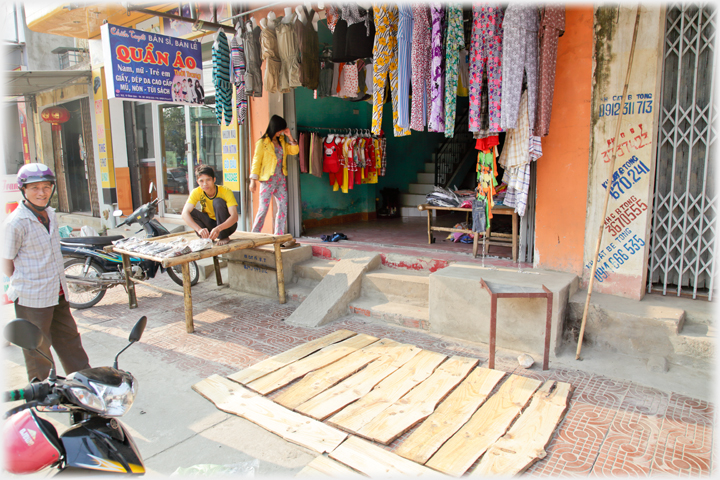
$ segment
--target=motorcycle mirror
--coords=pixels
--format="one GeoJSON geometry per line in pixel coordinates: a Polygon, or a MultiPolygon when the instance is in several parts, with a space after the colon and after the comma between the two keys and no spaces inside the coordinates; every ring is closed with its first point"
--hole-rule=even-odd
{"type": "Polygon", "coordinates": [[[3,333],[5,338],[10,342],[27,350],[33,350],[50,362],[51,368],[48,378],[52,381],[56,379],[55,366],[53,360],[38,349],[43,339],[43,333],[38,327],[27,320],[19,318],[9,322],[5,327],[3,333]]]}
{"type": "Polygon", "coordinates": [[[42,332],[37,326],[24,319],[19,318],[9,322],[4,329],[4,336],[9,342],[28,350],[34,350],[38,348],[41,343],[42,337],[42,332]]]}
{"type": "Polygon", "coordinates": [[[154,182],[150,182],[149,191],[150,195],[152,193],[155,187],[154,182]]]}
{"type": "Polygon", "coordinates": [[[122,210],[116,210],[113,212],[113,216],[115,217],[119,217],[123,215],[123,214],[122,210]]]}
{"type": "Polygon", "coordinates": [[[118,359],[121,354],[134,343],[138,341],[141,337],[146,325],[147,321],[146,316],[142,316],[135,325],[132,330],[129,336],[129,341],[130,343],[117,354],[114,361],[113,368],[118,369],[118,359]]]}
{"type": "Polygon", "coordinates": [[[139,341],[143,333],[146,326],[147,320],[147,316],[142,316],[135,325],[132,330],[129,336],[129,342],[135,342],[139,341]]]}

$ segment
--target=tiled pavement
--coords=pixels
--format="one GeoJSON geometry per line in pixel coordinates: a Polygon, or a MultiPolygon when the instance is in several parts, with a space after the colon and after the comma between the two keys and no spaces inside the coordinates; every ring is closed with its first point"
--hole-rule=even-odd
{"type": "MultiPolygon", "coordinates": [[[[570,383],[574,389],[569,409],[547,448],[547,456],[533,465],[526,474],[541,476],[603,476],[669,474],[673,476],[710,475],[714,468],[712,444],[714,416],[714,404],[684,396],[680,393],[660,391],[629,382],[616,381],[600,375],[562,368],[541,371],[537,365],[529,370],[519,368],[513,358],[499,356],[496,361],[497,369],[544,380],[551,379],[570,383]]],[[[278,353],[341,328],[391,339],[449,355],[464,355],[479,358],[481,365],[487,361],[487,350],[481,345],[463,343],[392,325],[374,322],[362,317],[347,317],[324,327],[309,329],[286,325],[283,321],[298,304],[279,305],[276,300],[244,294],[205,281],[193,288],[195,334],[187,334],[185,330],[183,304],[180,297],[164,294],[141,285],[136,288],[140,308],[131,311],[127,307],[127,296],[122,288],[115,288],[94,308],[74,312],[81,328],[123,336],[141,315],[148,315],[148,326],[139,346],[158,360],[158,365],[173,364],[178,368],[204,377],[214,374],[228,375],[278,353]]],[[[181,290],[164,275],[152,281],[166,288],[181,290]]],[[[393,450],[412,432],[407,433],[386,448],[393,450]]]]}

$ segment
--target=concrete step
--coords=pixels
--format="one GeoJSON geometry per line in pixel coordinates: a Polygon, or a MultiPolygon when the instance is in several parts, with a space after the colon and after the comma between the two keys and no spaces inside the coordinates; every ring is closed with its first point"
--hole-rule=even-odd
{"type": "Polygon", "coordinates": [[[653,293],[644,295],[643,302],[647,302],[651,304],[660,306],[667,305],[685,310],[685,325],[695,324],[710,325],[714,323],[715,314],[714,303],[701,298],[695,299],[684,297],[679,297],[673,294],[662,295],[662,293],[653,293]]]}
{"type": "Polygon", "coordinates": [[[366,316],[408,327],[429,330],[429,308],[405,303],[389,302],[381,297],[369,296],[363,296],[350,303],[348,308],[351,314],[366,316]]]}
{"type": "Polygon", "coordinates": [[[426,213],[421,211],[415,206],[402,206],[400,213],[402,217],[426,217],[426,213]]]}
{"type": "Polygon", "coordinates": [[[401,270],[385,267],[364,274],[362,281],[361,295],[378,298],[390,302],[428,307],[429,279],[429,272],[415,272],[408,270],[401,270]]]}
{"type": "Polygon", "coordinates": [[[668,361],[673,364],[689,366],[696,368],[711,368],[714,363],[715,328],[711,325],[693,323],[691,324],[685,324],[681,334],[670,338],[674,348],[674,353],[668,357],[668,361]]]}
{"type": "Polygon", "coordinates": [[[308,286],[297,283],[293,283],[286,286],[286,297],[292,301],[301,303],[309,296],[315,286],[308,286]]]}
{"type": "MultiPolygon", "coordinates": [[[[690,335],[683,331],[685,320],[685,311],[669,302],[646,297],[640,301],[604,294],[593,293],[584,338],[589,343],[608,350],[638,357],[654,358],[663,357],[670,363],[683,364],[691,364],[707,358],[702,326],[699,328],[689,327],[690,335]]],[[[586,295],[585,291],[579,291],[569,300],[569,325],[571,330],[578,330],[581,324],[586,295]]]]}
{"type": "Polygon", "coordinates": [[[417,183],[434,185],[435,180],[434,169],[434,164],[432,164],[433,166],[433,171],[431,172],[418,172],[417,177],[418,175],[417,182],[417,183]]]}
{"type": "Polygon", "coordinates": [[[322,280],[337,262],[336,260],[329,260],[316,257],[313,257],[308,260],[297,264],[294,267],[294,276],[298,279],[303,278],[317,283],[322,280]]]}
{"type": "Polygon", "coordinates": [[[400,198],[401,196],[401,206],[412,206],[416,207],[417,205],[426,203],[426,194],[401,193],[400,198]]]}
{"type": "Polygon", "coordinates": [[[434,185],[425,183],[412,183],[408,185],[408,192],[412,194],[419,194],[426,195],[434,190],[434,185]]]}
{"type": "Polygon", "coordinates": [[[424,172],[433,174],[433,183],[434,181],[434,175],[436,166],[435,162],[426,162],[424,165],[424,172]]]}

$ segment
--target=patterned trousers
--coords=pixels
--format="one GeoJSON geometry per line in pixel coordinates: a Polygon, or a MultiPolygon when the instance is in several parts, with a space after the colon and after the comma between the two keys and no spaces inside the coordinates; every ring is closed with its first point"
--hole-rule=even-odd
{"type": "Polygon", "coordinates": [[[383,107],[385,99],[385,85],[389,72],[392,99],[394,136],[403,136],[411,134],[409,129],[399,126],[398,85],[398,47],[397,43],[398,11],[397,4],[378,6],[373,7],[375,16],[376,32],[375,41],[373,49],[373,99],[372,130],[373,134],[379,135],[381,131],[383,107]]]}
{"type": "Polygon", "coordinates": [[[278,208],[275,220],[274,235],[284,235],[287,216],[287,207],[288,203],[287,196],[287,179],[285,175],[276,173],[269,178],[268,181],[260,182],[260,203],[259,208],[253,223],[252,232],[260,232],[265,222],[265,218],[269,209],[272,196],[276,198],[278,208]]]}

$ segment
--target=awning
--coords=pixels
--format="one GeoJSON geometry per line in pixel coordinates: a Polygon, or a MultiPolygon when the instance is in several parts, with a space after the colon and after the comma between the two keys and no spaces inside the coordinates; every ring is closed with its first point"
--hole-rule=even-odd
{"type": "Polygon", "coordinates": [[[8,71],[4,72],[4,77],[3,94],[11,97],[38,94],[45,91],[61,88],[77,84],[84,84],[89,85],[91,81],[91,72],[88,70],[63,70],[59,71],[49,70],[44,71],[8,71]]]}

